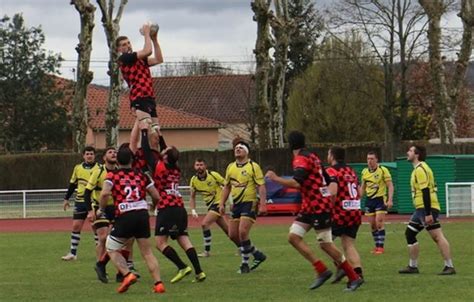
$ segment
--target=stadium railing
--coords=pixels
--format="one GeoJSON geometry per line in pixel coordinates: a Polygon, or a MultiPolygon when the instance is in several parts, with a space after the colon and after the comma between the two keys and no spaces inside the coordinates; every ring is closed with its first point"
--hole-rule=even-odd
{"type": "MultiPolygon", "coordinates": [[[[0,191],[0,219],[13,218],[34,218],[67,217],[71,217],[74,204],[74,195],[70,199],[71,208],[66,211],[63,210],[63,199],[67,189],[47,189],[45,190],[22,190],[0,191]]],[[[190,186],[180,186],[179,188],[184,200],[186,208],[190,214],[189,206],[190,186]]],[[[207,210],[206,206],[199,197],[197,197],[196,204],[196,211],[200,214],[205,214],[207,210]]]]}

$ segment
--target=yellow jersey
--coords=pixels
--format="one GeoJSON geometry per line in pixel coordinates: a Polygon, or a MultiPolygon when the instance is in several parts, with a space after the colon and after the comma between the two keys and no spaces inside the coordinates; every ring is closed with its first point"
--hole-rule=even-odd
{"type": "Polygon", "coordinates": [[[365,184],[365,191],[367,198],[371,199],[379,197],[383,197],[385,202],[387,198],[387,188],[386,181],[392,181],[391,175],[389,171],[386,167],[378,165],[376,169],[372,171],[368,168],[363,169],[361,175],[362,183],[365,184]]]}
{"type": "Polygon", "coordinates": [[[201,193],[205,202],[208,207],[214,204],[219,204],[221,196],[222,191],[222,187],[224,184],[224,179],[218,172],[212,171],[207,170],[205,179],[200,179],[198,175],[195,175],[191,178],[190,183],[191,190],[197,193],[201,193]]]}
{"type": "Polygon", "coordinates": [[[71,184],[76,184],[77,186],[76,198],[75,201],[78,202],[84,202],[84,193],[90,177],[94,171],[100,169],[101,165],[95,162],[94,165],[90,166],[84,163],[75,165],[70,181],[71,184]]]}
{"type": "Polygon", "coordinates": [[[231,194],[234,204],[242,202],[253,202],[257,201],[257,185],[265,185],[264,177],[260,165],[250,160],[244,164],[239,164],[236,162],[229,164],[226,170],[225,185],[231,184],[231,194]]]}
{"type": "Polygon", "coordinates": [[[440,210],[440,206],[437,195],[437,187],[435,182],[434,175],[430,167],[424,162],[419,162],[412,171],[410,183],[411,183],[411,189],[412,193],[413,203],[416,209],[424,208],[423,197],[422,189],[429,188],[431,203],[431,208],[435,209],[440,210]]]}
{"type": "MultiPolygon", "coordinates": [[[[91,196],[91,200],[92,204],[98,206],[99,204],[99,200],[104,181],[105,181],[107,173],[111,171],[104,166],[106,165],[102,165],[100,168],[93,171],[89,179],[85,189],[87,189],[91,191],[92,192],[91,196]]],[[[113,199],[110,195],[107,202],[107,205],[114,205],[113,199]]]]}

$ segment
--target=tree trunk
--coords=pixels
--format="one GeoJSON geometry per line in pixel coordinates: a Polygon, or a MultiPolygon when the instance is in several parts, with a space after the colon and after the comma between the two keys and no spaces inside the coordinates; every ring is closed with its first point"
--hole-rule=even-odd
{"type": "Polygon", "coordinates": [[[291,31],[293,30],[294,22],[289,18],[288,9],[288,4],[287,0],[275,0],[275,5],[276,17],[271,20],[271,24],[275,38],[275,50],[274,55],[275,61],[272,75],[270,100],[272,116],[272,124],[271,135],[272,139],[271,146],[281,148],[284,146],[284,128],[285,78],[288,60],[288,49],[290,42],[291,31]]]}
{"type": "Polygon", "coordinates": [[[436,113],[435,114],[435,118],[438,124],[441,144],[446,144],[448,138],[451,143],[454,138],[453,128],[449,125],[450,115],[452,114],[448,105],[448,95],[445,76],[445,72],[440,48],[441,34],[441,29],[440,20],[446,8],[442,0],[419,0],[420,4],[424,9],[428,17],[429,23],[428,31],[429,51],[429,56],[431,72],[431,75],[435,89],[435,94],[434,105],[436,113]]]}
{"type": "Polygon", "coordinates": [[[268,97],[268,82],[270,67],[270,62],[269,51],[271,44],[269,33],[269,9],[271,0],[254,0],[251,4],[252,10],[255,12],[254,19],[257,23],[257,36],[256,47],[254,51],[256,58],[256,80],[255,84],[256,88],[256,97],[257,101],[256,108],[256,113],[258,129],[258,143],[261,150],[268,148],[271,141],[270,136],[270,129],[271,118],[268,97]]]}
{"type": "Polygon", "coordinates": [[[87,0],[71,0],[71,6],[73,4],[80,15],[81,25],[81,30],[79,36],[79,43],[76,48],[78,55],[78,60],[76,74],[76,81],[72,105],[73,109],[73,124],[74,138],[73,143],[75,151],[80,152],[84,149],[86,142],[86,138],[88,127],[87,89],[93,78],[93,72],[89,71],[92,46],[92,38],[94,25],[94,13],[96,8],[87,0]]]}
{"type": "Polygon", "coordinates": [[[114,7],[114,0],[109,0],[108,5],[106,0],[96,0],[102,13],[102,22],[106,36],[109,49],[109,68],[108,73],[110,77],[109,100],[106,112],[106,146],[117,146],[118,142],[119,128],[119,112],[121,88],[121,80],[119,71],[117,50],[115,45],[115,41],[118,36],[120,28],[120,21],[124,8],[128,1],[129,0],[121,0],[120,5],[117,11],[115,18],[113,17],[114,7]]]}
{"type": "MultiPolygon", "coordinates": [[[[459,102],[459,96],[464,85],[464,81],[472,50],[474,23],[474,15],[473,0],[461,0],[461,10],[458,15],[461,19],[463,23],[463,31],[461,47],[456,64],[456,66],[450,87],[449,92],[450,101],[449,102],[450,111],[452,114],[450,117],[450,125],[456,125],[454,120],[456,115],[459,102]]],[[[454,129],[452,133],[456,133],[456,129],[454,129]]]]}

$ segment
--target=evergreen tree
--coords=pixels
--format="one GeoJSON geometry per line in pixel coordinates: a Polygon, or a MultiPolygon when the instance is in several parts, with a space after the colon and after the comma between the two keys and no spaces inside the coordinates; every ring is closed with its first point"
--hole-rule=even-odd
{"type": "Polygon", "coordinates": [[[63,100],[62,94],[56,86],[56,79],[52,74],[57,73],[62,59],[59,55],[48,52],[42,48],[45,38],[41,27],[26,28],[21,14],[15,14],[12,19],[6,16],[0,20],[0,118],[2,131],[0,131],[0,149],[7,151],[33,151],[45,147],[52,149],[63,148],[69,133],[69,125],[67,121],[66,110],[61,104],[63,100]]]}

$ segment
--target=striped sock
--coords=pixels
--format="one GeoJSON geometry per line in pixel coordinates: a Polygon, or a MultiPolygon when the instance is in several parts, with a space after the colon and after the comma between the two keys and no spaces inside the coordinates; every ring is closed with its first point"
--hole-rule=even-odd
{"type": "Polygon", "coordinates": [[[95,245],[97,246],[99,244],[99,240],[98,235],[94,233],[94,237],[95,245]]]}
{"type": "Polygon", "coordinates": [[[211,230],[203,230],[204,245],[205,251],[210,252],[211,248],[211,240],[212,242],[211,230]]]}
{"type": "Polygon", "coordinates": [[[70,253],[74,255],[77,255],[77,249],[80,241],[81,233],[79,232],[72,232],[71,235],[71,242],[70,253]]]}
{"type": "Polygon", "coordinates": [[[241,242],[241,248],[240,246],[242,260],[242,264],[248,264],[250,256],[254,248],[251,244],[251,242],[250,240],[246,240],[246,241],[241,242]]]}
{"type": "Polygon", "coordinates": [[[382,247],[382,248],[384,247],[385,237],[385,229],[383,229],[378,231],[378,241],[377,245],[378,247],[382,247]]]}
{"type": "Polygon", "coordinates": [[[376,231],[372,231],[372,236],[375,243],[376,248],[377,247],[378,235],[378,230],[374,230],[376,231]]]}

